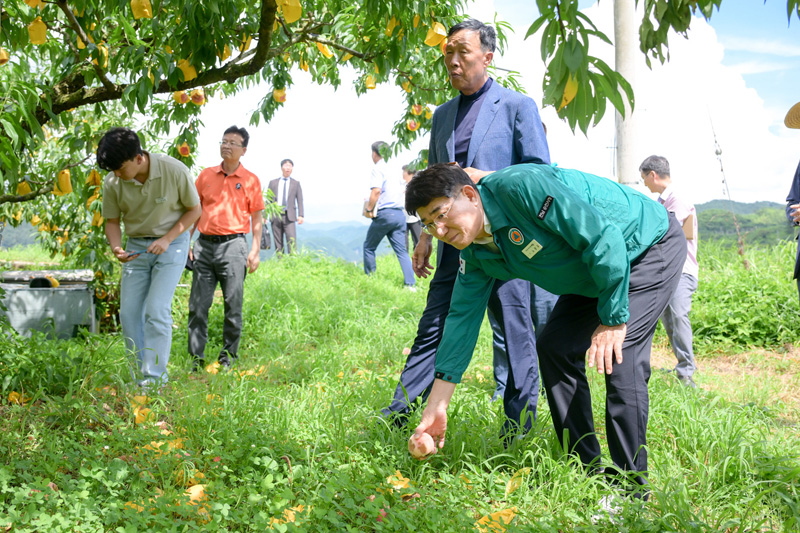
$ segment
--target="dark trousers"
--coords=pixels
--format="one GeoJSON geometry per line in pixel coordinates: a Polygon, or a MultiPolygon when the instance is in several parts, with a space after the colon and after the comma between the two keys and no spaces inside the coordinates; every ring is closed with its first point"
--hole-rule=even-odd
{"type": "Polygon", "coordinates": [[[406,234],[406,242],[409,252],[413,253],[413,252],[419,241],[421,233],[421,222],[418,220],[414,222],[407,222],[406,225],[407,229],[406,234]],[[411,242],[409,242],[409,237],[411,238],[411,242]]]}
{"type": "MultiPolygon", "coordinates": [[[[668,233],[631,265],[629,292],[629,318],[621,365],[613,361],[611,374],[605,374],[606,390],[606,430],[610,455],[618,470],[632,472],[638,487],[646,485],[647,461],[646,436],[649,408],[648,383],[651,371],[650,364],[651,343],[657,322],[677,286],[686,256],[686,241],[678,221],[671,215],[668,233]]],[[[593,421],[590,391],[586,374],[586,352],[591,344],[591,335],[600,324],[597,308],[598,299],[574,295],[564,295],[559,298],[537,343],[543,380],[558,440],[570,451],[577,454],[585,465],[599,468],[601,452],[593,421]]]]}
{"type": "MultiPolygon", "coordinates": [[[[536,411],[539,378],[534,334],[530,313],[530,283],[523,280],[498,281],[494,285],[488,307],[490,320],[496,321],[505,335],[502,344],[508,353],[510,361],[509,375],[503,400],[507,418],[503,430],[504,434],[520,424],[525,432],[531,427],[536,411]]],[[[403,370],[391,404],[381,412],[385,417],[399,415],[401,424],[416,402],[426,400],[434,382],[436,352],[442,337],[444,323],[449,311],[453,288],[459,265],[459,250],[444,244],[438,266],[429,287],[426,307],[419,322],[417,335],[403,370]]]]}
{"type": "Polygon", "coordinates": [[[188,334],[188,351],[195,359],[203,360],[208,336],[208,314],[217,284],[222,288],[224,307],[223,342],[220,359],[229,355],[234,358],[237,356],[242,327],[243,284],[246,276],[249,247],[243,236],[225,242],[217,243],[199,239],[194,243],[194,261],[192,275],[192,286],[189,299],[188,334]]]}
{"type": "Polygon", "coordinates": [[[281,215],[271,218],[272,232],[275,245],[276,254],[280,254],[284,253],[284,242],[286,245],[286,249],[285,253],[290,254],[296,252],[296,223],[293,221],[289,221],[286,212],[281,215]]]}

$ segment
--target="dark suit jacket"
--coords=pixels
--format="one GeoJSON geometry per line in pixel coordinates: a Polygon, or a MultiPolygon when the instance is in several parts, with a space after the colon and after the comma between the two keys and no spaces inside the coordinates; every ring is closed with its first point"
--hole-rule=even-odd
{"type": "MultiPolygon", "coordinates": [[[[479,111],[472,134],[468,151],[467,165],[482,170],[491,171],[500,170],[510,165],[522,163],[550,163],[549,149],[536,104],[531,98],[505,88],[494,80],[479,111]]],[[[436,109],[433,118],[428,158],[430,164],[454,161],[455,138],[454,127],[461,94],[436,109]]]]}
{"type": "MultiPolygon", "coordinates": [[[[789,206],[795,204],[800,204],[800,164],[799,164],[794,177],[789,194],[786,199],[787,204],[786,209],[786,214],[791,224],[795,224],[790,215],[791,210],[789,206]]],[[[798,249],[794,273],[794,279],[800,279],[800,246],[798,249]]]]}
{"type": "MultiPolygon", "coordinates": [[[[500,170],[514,164],[525,163],[541,163],[550,164],[548,145],[536,103],[529,97],[508,89],[493,80],[479,111],[470,140],[466,166],[488,171],[500,170]]],[[[461,95],[455,97],[437,108],[433,116],[428,157],[428,165],[455,161],[455,122],[461,95]]],[[[441,240],[437,257],[442,258],[441,240]]]]}
{"type": "MultiPolygon", "coordinates": [[[[289,184],[289,188],[287,194],[287,200],[286,211],[287,217],[290,222],[295,222],[298,216],[304,218],[303,198],[301,184],[296,180],[290,177],[289,184]]],[[[274,193],[275,201],[279,201],[278,194],[280,178],[277,178],[269,182],[269,189],[274,193]]]]}

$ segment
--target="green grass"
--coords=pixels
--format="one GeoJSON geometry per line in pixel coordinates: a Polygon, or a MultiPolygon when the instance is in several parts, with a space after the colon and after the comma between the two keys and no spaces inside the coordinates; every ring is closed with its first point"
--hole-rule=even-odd
{"type": "Polygon", "coordinates": [[[10,248],[0,247],[0,261],[13,261],[37,263],[46,263],[59,262],[61,255],[54,259],[51,258],[49,253],[37,244],[33,245],[16,245],[10,248]]]}
{"type": "MultiPolygon", "coordinates": [[[[424,281],[416,294],[402,290],[402,275],[394,256],[379,257],[377,274],[367,278],[357,266],[310,255],[267,262],[246,281],[245,321],[238,372],[192,376],[186,350],[186,288],[179,289],[174,306],[175,330],[168,388],[149,402],[155,421],[135,425],[124,350],[118,336],[102,335],[60,342],[12,337],[0,345],[0,528],[11,524],[13,531],[266,531],[472,531],[481,517],[511,509],[510,531],[797,531],[800,518],[800,428],[771,415],[767,396],[746,401],[682,388],[672,376],[657,371],[651,379],[648,441],[653,497],[643,508],[627,505],[620,524],[592,523],[598,500],[611,490],[600,478],[588,477],[558,446],[544,398],[532,434],[505,451],[499,438],[503,406],[491,402],[491,336],[485,323],[476,355],[452,402],[446,448],[428,461],[416,461],[406,452],[410,430],[392,431],[375,415],[391,398],[404,359],[402,348],[411,346],[426,294],[424,281]],[[201,506],[188,505],[181,479],[202,471],[208,498],[201,506]],[[13,390],[32,398],[25,406],[4,401],[13,390]]],[[[216,301],[210,317],[209,359],[220,349],[222,305],[216,301]]],[[[594,412],[602,444],[604,384],[592,374],[594,412]]]]}

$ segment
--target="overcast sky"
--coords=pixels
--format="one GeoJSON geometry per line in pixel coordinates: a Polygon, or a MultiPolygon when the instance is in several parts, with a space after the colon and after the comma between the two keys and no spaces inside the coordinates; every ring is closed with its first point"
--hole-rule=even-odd
{"type": "MultiPolygon", "coordinates": [[[[800,131],[785,129],[783,119],[790,106],[800,99],[800,25],[797,19],[787,28],[785,0],[768,0],[766,5],[727,2],[708,25],[703,19],[694,19],[688,40],[676,35],[670,36],[670,62],[664,66],[655,62],[651,71],[640,57],[636,80],[637,162],[654,153],[670,159],[673,180],[699,203],[724,197],[719,159],[716,154],[712,126],[720,146],[722,163],[733,200],[747,202],[762,200],[784,202],[800,153],[800,131]]],[[[393,123],[403,112],[402,89],[383,85],[358,98],[351,89],[353,75],[345,70],[340,91],[314,85],[305,71],[294,72],[295,84],[288,92],[286,103],[269,124],[249,127],[249,117],[267,88],[253,88],[230,100],[211,100],[204,108],[198,162],[203,167],[220,163],[218,142],[224,129],[231,124],[247,127],[251,134],[250,147],[242,162],[265,182],[280,175],[279,161],[287,157],[295,160],[295,177],[302,182],[307,223],[359,220],[371,168],[370,145],[375,140],[389,140],[393,123]]],[[[614,120],[612,112],[586,136],[582,132],[572,133],[551,108],[542,110],[542,117],[547,126],[552,160],[560,165],[614,178],[614,120]]],[[[496,66],[521,71],[523,84],[531,97],[541,104],[541,83],[544,67],[540,58],[538,38],[522,40],[529,24],[539,15],[531,0],[481,0],[469,14],[486,21],[493,20],[496,9],[500,20],[515,21],[515,32],[504,55],[495,59],[496,66]]],[[[583,10],[613,40],[612,1],[603,1],[583,10]]],[[[409,162],[428,141],[427,135],[396,160],[398,164],[409,162]]],[[[598,45],[591,51],[613,65],[613,48],[598,45]]]]}

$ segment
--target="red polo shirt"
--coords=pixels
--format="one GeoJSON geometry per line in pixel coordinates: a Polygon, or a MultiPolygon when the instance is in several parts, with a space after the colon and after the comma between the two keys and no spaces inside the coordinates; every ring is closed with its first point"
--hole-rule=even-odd
{"type": "Polygon", "coordinates": [[[208,235],[226,235],[251,232],[250,220],[252,213],[265,209],[260,180],[240,163],[235,172],[226,176],[221,165],[204,169],[200,174],[195,183],[202,208],[202,212],[197,228],[200,233],[208,235]]]}

